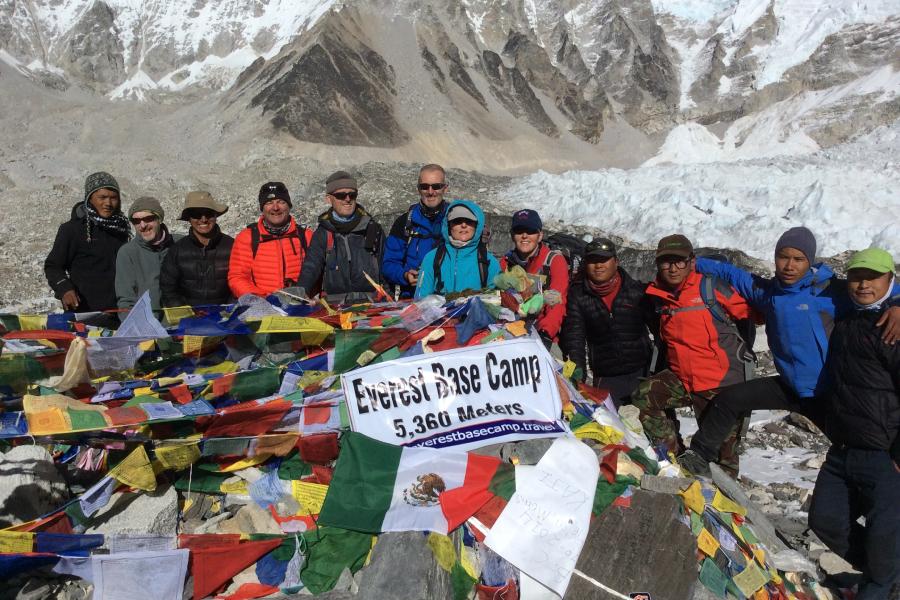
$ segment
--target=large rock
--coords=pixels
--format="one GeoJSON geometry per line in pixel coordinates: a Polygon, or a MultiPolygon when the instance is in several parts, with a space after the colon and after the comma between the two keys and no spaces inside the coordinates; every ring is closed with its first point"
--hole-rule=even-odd
{"type": "Polygon", "coordinates": [[[159,486],[155,492],[122,492],[114,494],[108,504],[97,512],[91,519],[92,524],[85,533],[120,534],[137,534],[171,536],[176,535],[178,512],[178,499],[174,486],[159,486]]]}
{"type": "Polygon", "coordinates": [[[48,451],[40,446],[25,445],[16,447],[4,454],[0,455],[0,529],[29,521],[62,505],[68,499],[68,490],[48,451]]]}
{"type": "MultiPolygon", "coordinates": [[[[696,542],[689,529],[681,520],[678,500],[672,495],[635,490],[630,508],[610,507],[592,522],[587,539],[576,566],[577,570],[621,594],[648,592],[654,600],[689,600],[697,582],[696,542]]],[[[614,596],[577,575],[573,575],[565,597],[569,600],[615,600],[614,596]]]]}
{"type": "Polygon", "coordinates": [[[394,600],[428,600],[453,597],[450,577],[437,563],[427,545],[427,537],[420,532],[402,532],[381,534],[373,550],[371,563],[357,574],[359,585],[358,600],[381,600],[387,598],[394,600]]]}

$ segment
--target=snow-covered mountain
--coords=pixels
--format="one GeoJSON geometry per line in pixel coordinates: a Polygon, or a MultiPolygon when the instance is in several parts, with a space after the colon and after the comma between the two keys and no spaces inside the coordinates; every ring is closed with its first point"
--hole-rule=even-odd
{"type": "Polygon", "coordinates": [[[598,165],[727,160],[809,152],[841,142],[895,120],[900,111],[900,5],[894,0],[403,0],[0,0],[0,62],[59,92],[75,87],[109,99],[171,104],[206,103],[219,121],[255,120],[258,132],[280,131],[298,140],[317,144],[420,149],[422,138],[436,129],[453,132],[455,144],[517,142],[524,155],[560,154],[562,164],[598,165]]]}

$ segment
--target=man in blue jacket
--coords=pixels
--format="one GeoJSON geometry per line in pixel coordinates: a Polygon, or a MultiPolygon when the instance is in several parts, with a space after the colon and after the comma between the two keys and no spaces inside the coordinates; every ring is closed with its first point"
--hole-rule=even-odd
{"type": "Polygon", "coordinates": [[[413,296],[418,280],[420,266],[425,255],[441,242],[441,224],[446,213],[447,205],[444,196],[448,189],[445,171],[439,164],[427,164],[420,169],[417,188],[420,198],[419,203],[410,206],[407,212],[401,215],[395,220],[385,243],[382,271],[384,279],[391,285],[399,285],[401,298],[409,298],[413,296]]]}
{"type": "MultiPolygon", "coordinates": [[[[698,475],[709,474],[708,462],[718,456],[720,446],[740,416],[752,410],[769,409],[786,409],[807,416],[826,433],[824,403],[817,399],[824,390],[824,369],[829,337],[836,319],[849,315],[854,310],[847,291],[846,280],[839,279],[827,265],[813,265],[817,245],[813,233],[805,227],[793,227],[780,236],[775,249],[775,278],[768,279],[753,275],[730,264],[702,258],[696,261],[697,271],[728,281],[764,317],[766,333],[778,375],[757,379],[724,388],[706,412],[699,431],[693,437],[690,448],[677,459],[684,468],[698,475]]],[[[900,316],[900,306],[887,310],[877,325],[884,326],[886,344],[894,341],[900,316]]],[[[900,286],[895,285],[892,296],[900,294],[900,286]]]]}

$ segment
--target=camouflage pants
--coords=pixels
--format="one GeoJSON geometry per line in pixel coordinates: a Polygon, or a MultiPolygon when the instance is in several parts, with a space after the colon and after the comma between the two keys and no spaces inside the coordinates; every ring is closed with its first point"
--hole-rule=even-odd
{"type": "MultiPolygon", "coordinates": [[[[674,409],[682,407],[691,406],[699,423],[702,423],[706,408],[720,390],[716,389],[693,393],[688,392],[677,376],[669,370],[664,370],[641,381],[637,389],[632,395],[632,402],[640,411],[640,419],[646,435],[654,446],[664,444],[668,450],[677,455],[684,450],[674,409]]],[[[737,476],[739,465],[738,447],[740,423],[733,427],[720,450],[718,464],[733,476],[737,476]]]]}

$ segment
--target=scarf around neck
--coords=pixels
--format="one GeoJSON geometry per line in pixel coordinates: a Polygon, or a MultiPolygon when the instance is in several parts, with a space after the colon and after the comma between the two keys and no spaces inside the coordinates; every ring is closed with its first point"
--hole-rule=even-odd
{"type": "Polygon", "coordinates": [[[109,217],[101,217],[87,198],[84,202],[87,240],[90,243],[93,239],[93,227],[98,227],[114,235],[130,239],[132,234],[132,229],[129,221],[121,211],[109,217]]]}
{"type": "Polygon", "coordinates": [[[853,303],[856,310],[865,311],[871,311],[880,310],[887,299],[890,298],[893,290],[893,280],[884,295],[878,300],[868,305],[863,305],[856,302],[851,295],[851,300],[853,303]]]}

